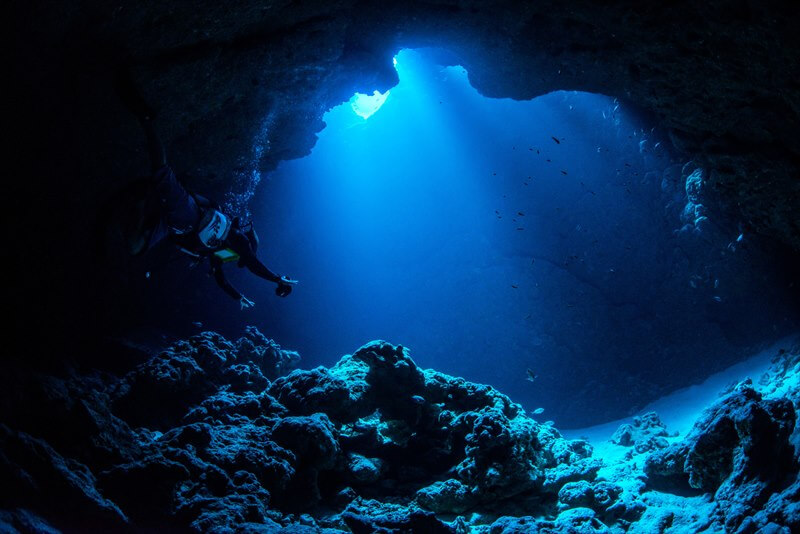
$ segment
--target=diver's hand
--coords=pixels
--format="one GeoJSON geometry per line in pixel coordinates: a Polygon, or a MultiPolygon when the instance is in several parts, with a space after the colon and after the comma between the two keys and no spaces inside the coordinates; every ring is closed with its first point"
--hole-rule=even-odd
{"type": "Polygon", "coordinates": [[[293,286],[299,283],[295,280],[290,279],[282,275],[275,292],[277,296],[282,297],[286,297],[291,293],[293,286]]]}
{"type": "Polygon", "coordinates": [[[240,296],[240,305],[242,310],[252,308],[255,304],[255,303],[244,296],[240,296]]]}

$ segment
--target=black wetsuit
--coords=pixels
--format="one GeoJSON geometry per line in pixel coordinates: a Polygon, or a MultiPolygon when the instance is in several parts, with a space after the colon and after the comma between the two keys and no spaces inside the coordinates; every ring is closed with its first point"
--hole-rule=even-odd
{"type": "MultiPolygon", "coordinates": [[[[282,278],[271,271],[262,263],[258,259],[252,248],[251,243],[246,234],[234,224],[223,244],[222,249],[226,248],[230,249],[239,256],[238,266],[247,268],[252,273],[271,282],[280,283],[282,278]]],[[[239,300],[242,296],[226,279],[224,275],[223,268],[224,262],[217,256],[213,254],[210,257],[212,272],[218,285],[228,294],[235,299],[239,300]]]]}
{"type": "Polygon", "coordinates": [[[206,210],[218,208],[202,196],[190,194],[177,179],[169,165],[163,165],[152,174],[154,189],[163,215],[150,240],[149,247],[167,237],[188,254],[200,258],[209,257],[213,274],[217,284],[229,295],[238,301],[243,296],[226,280],[223,270],[224,262],[215,253],[229,248],[238,256],[238,267],[245,267],[254,274],[269,281],[280,284],[282,278],[271,271],[257,258],[250,239],[234,220],[225,239],[212,248],[202,243],[198,236],[199,226],[206,210]]]}
{"type": "Polygon", "coordinates": [[[230,228],[224,240],[209,247],[200,240],[199,234],[204,217],[209,210],[220,211],[217,206],[202,196],[190,193],[179,181],[167,162],[164,148],[157,136],[153,124],[152,117],[146,106],[137,100],[138,106],[134,105],[132,109],[143,112],[137,114],[146,136],[152,171],[151,177],[153,193],[159,214],[158,221],[148,240],[146,248],[150,248],[163,239],[169,239],[187,253],[198,258],[208,257],[211,263],[212,272],[218,285],[229,295],[239,301],[244,297],[226,280],[223,271],[223,261],[215,253],[228,249],[238,256],[238,267],[245,267],[257,276],[278,284],[277,294],[282,297],[291,293],[291,286],[283,283],[281,277],[271,271],[259,261],[255,253],[255,247],[251,240],[234,219],[230,224],[230,228]]]}

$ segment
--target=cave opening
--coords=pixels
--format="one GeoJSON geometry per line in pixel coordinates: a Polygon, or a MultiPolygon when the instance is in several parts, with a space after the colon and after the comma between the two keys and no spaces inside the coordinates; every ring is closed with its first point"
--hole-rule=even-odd
{"type": "Polygon", "coordinates": [[[793,23],[798,9],[777,4],[639,2],[56,2],[44,9],[34,1],[12,7],[10,273],[7,275],[11,323],[0,378],[0,532],[187,530],[264,532],[800,531],[800,44],[793,23]],[[145,255],[122,249],[146,240],[178,205],[205,204],[197,223],[222,217],[253,219],[263,266],[300,281],[287,296],[285,282],[263,281],[223,249],[225,275],[254,307],[216,277],[219,265],[177,247],[189,236],[173,225],[171,236],[145,255]],[[188,202],[150,202],[160,143],[188,202]]]}
{"type": "MultiPolygon", "coordinates": [[[[447,55],[436,49],[404,49],[393,58],[400,82],[390,90],[359,93],[324,116],[325,125],[310,156],[282,163],[261,188],[252,208],[257,227],[267,229],[263,252],[302,282],[290,300],[254,312],[281,343],[299,350],[308,366],[332,364],[339,356],[370,339],[403,340],[418,364],[499,388],[529,409],[545,408],[545,416],[563,427],[581,427],[633,414],[663,393],[698,381],[740,358],[756,342],[782,331],[782,312],[771,308],[776,296],[749,255],[740,232],[716,224],[685,182],[704,171],[672,154],[662,136],[637,113],[610,96],[562,90],[527,101],[484,98],[470,84],[467,69],[439,60],[447,55]],[[756,322],[743,329],[735,318],[744,307],[766,310],[756,322]]],[[[258,301],[267,301],[269,289],[235,273],[236,283],[258,301]]]]}

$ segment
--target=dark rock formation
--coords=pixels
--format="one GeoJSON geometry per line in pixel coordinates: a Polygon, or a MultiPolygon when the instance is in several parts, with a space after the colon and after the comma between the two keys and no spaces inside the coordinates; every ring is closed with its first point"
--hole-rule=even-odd
{"type": "MultiPolygon", "coordinates": [[[[235,344],[210,331],[178,342],[118,380],[111,377],[85,382],[96,390],[73,388],[59,394],[68,406],[91,394],[95,412],[104,413],[104,419],[92,426],[78,425],[83,414],[67,412],[62,424],[77,431],[70,438],[38,429],[80,460],[64,457],[45,441],[3,426],[3,469],[15,483],[24,487],[3,497],[16,523],[24,520],[21,510],[32,510],[59,528],[83,527],[116,528],[124,524],[145,528],[165,526],[198,530],[244,528],[249,524],[284,526],[297,523],[291,514],[334,508],[342,513],[329,521],[357,532],[390,531],[404,528],[451,532],[433,513],[461,513],[471,510],[500,510],[522,500],[543,511],[553,507],[562,486],[571,481],[593,479],[599,467],[585,441],[565,441],[554,428],[529,420],[522,408],[494,389],[417,367],[403,348],[376,341],[343,358],[334,368],[292,372],[271,384],[264,374],[275,377],[276,369],[287,370],[298,358],[250,328],[235,344]],[[102,442],[109,452],[98,456],[72,447],[72,443],[102,442]],[[52,495],[61,506],[45,505],[39,498],[52,495]]],[[[42,379],[43,384],[64,384],[54,379],[42,379]]]]}
{"type": "MultiPolygon", "coordinates": [[[[796,453],[789,439],[795,427],[796,417],[795,409],[789,398],[765,399],[748,383],[743,383],[734,391],[726,395],[704,413],[684,440],[656,452],[647,458],[644,471],[653,478],[682,476],[692,488],[713,493],[727,529],[735,531],[745,519],[762,512],[768,500],[790,499],[796,488],[790,486],[785,497],[777,495],[795,480],[798,472],[796,453]]],[[[797,527],[798,523],[790,521],[787,525],[797,527]]]]}
{"type": "MultiPolygon", "coordinates": [[[[690,528],[715,525],[743,532],[798,527],[798,464],[790,439],[795,426],[795,408],[786,397],[767,398],[745,383],[710,407],[685,439],[653,452],[631,444],[671,438],[656,415],[646,413],[614,438],[636,452],[613,470],[584,440],[565,440],[554,427],[531,420],[522,408],[492,388],[417,367],[404,348],[381,341],[369,343],[330,369],[296,370],[271,382],[257,365],[270,350],[269,370],[297,362],[297,354],[283,350],[250,328],[235,344],[210,331],[178,342],[124,376],[37,377],[55,393],[22,411],[5,406],[0,422],[0,528],[13,532],[76,530],[172,529],[197,531],[334,532],[607,532],[611,531],[662,532],[675,521],[690,528]],[[668,499],[681,499],[648,488],[636,463],[643,459],[649,479],[672,476],[714,497],[707,510],[688,515],[668,499]],[[59,407],[60,430],[36,421],[59,407]],[[242,365],[262,379],[241,381],[240,374],[227,372],[242,365]],[[183,397],[166,397],[165,383],[181,389],[183,397]],[[171,403],[169,410],[146,397],[145,391],[171,403]]],[[[800,369],[781,359],[773,370],[794,385],[800,369]]]]}

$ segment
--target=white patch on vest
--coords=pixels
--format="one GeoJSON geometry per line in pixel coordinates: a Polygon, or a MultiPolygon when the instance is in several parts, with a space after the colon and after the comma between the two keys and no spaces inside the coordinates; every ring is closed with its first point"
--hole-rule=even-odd
{"type": "Polygon", "coordinates": [[[209,248],[215,248],[221,245],[227,236],[231,226],[230,220],[222,213],[216,210],[211,210],[212,214],[204,216],[204,219],[208,219],[208,223],[198,232],[198,236],[202,244],[209,248]]]}

